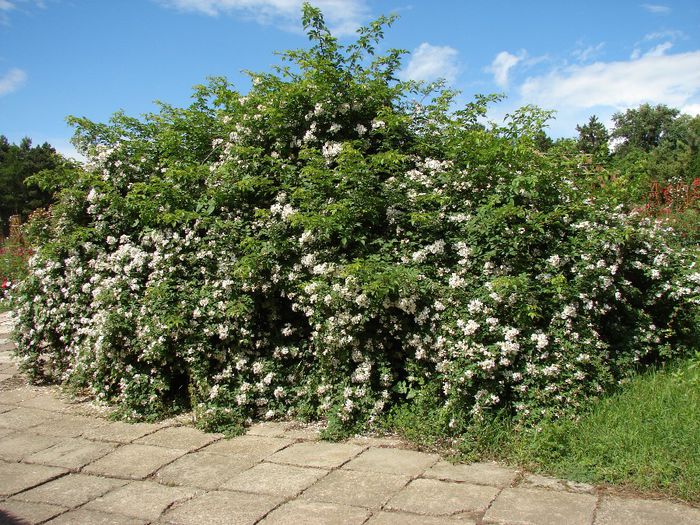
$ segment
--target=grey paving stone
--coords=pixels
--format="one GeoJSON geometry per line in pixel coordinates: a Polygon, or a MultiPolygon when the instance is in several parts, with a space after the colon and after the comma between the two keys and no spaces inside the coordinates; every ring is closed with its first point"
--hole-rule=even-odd
{"type": "Polygon", "coordinates": [[[351,506],[378,508],[401,490],[409,481],[410,477],[374,472],[361,472],[341,470],[335,470],[305,491],[302,496],[305,499],[335,503],[351,506]]]}
{"type": "Polygon", "coordinates": [[[223,484],[220,489],[267,494],[289,497],[294,496],[302,491],[327,474],[326,470],[271,463],[260,463],[252,468],[237,474],[223,484]]]}
{"type": "MultiPolygon", "coordinates": [[[[68,510],[59,506],[40,503],[26,502],[12,499],[0,502],[0,511],[4,512],[9,518],[16,520],[24,520],[28,523],[39,523],[45,521],[68,510]]],[[[2,522],[2,514],[0,514],[0,522],[2,522]]],[[[8,521],[8,523],[16,523],[16,521],[8,521]]]]}
{"type": "Polygon", "coordinates": [[[476,513],[485,510],[500,490],[494,487],[462,483],[455,483],[430,479],[417,479],[412,482],[389,501],[385,506],[389,509],[418,514],[445,515],[450,515],[458,513],[476,513]]]}
{"type": "Polygon", "coordinates": [[[303,442],[294,444],[270,456],[267,460],[272,462],[290,464],[302,466],[325,468],[329,469],[338,467],[360,453],[364,449],[356,445],[321,442],[303,442]]]}
{"type": "Polygon", "coordinates": [[[289,424],[288,422],[262,422],[251,425],[247,430],[247,434],[250,435],[272,437],[282,437],[289,424]]]}
{"type": "Polygon", "coordinates": [[[405,444],[400,438],[388,436],[384,437],[364,436],[358,436],[346,440],[347,443],[353,444],[365,447],[384,448],[401,448],[405,446],[405,444]]]}
{"type": "Polygon", "coordinates": [[[46,523],[46,525],[138,525],[145,525],[149,522],[140,519],[127,517],[120,515],[106,513],[82,508],[77,510],[71,511],[61,515],[46,523]]]}
{"type": "Polygon", "coordinates": [[[400,475],[411,476],[418,476],[438,460],[440,456],[433,454],[428,454],[414,451],[388,448],[369,448],[342,467],[346,469],[368,472],[377,472],[400,475]]]}
{"type": "Polygon", "coordinates": [[[45,449],[25,457],[25,461],[29,463],[36,463],[67,468],[73,470],[77,470],[94,461],[103,457],[114,450],[116,445],[108,443],[90,441],[80,438],[64,438],[52,447],[45,449]]]}
{"type": "Polygon", "coordinates": [[[457,525],[476,525],[476,521],[472,519],[459,517],[459,519],[452,519],[444,517],[438,517],[404,513],[398,512],[380,512],[372,517],[367,523],[367,525],[448,525],[452,524],[457,525]]]}
{"type": "Polygon", "coordinates": [[[526,473],[519,485],[520,487],[527,488],[543,488],[553,490],[562,491],[566,490],[566,486],[563,480],[553,477],[530,473],[526,473]]]}
{"type": "Polygon", "coordinates": [[[517,476],[517,470],[505,467],[494,462],[486,462],[466,464],[452,464],[443,460],[441,460],[424,473],[424,477],[437,479],[457,481],[497,486],[501,487],[510,486],[517,476]]]}
{"type": "Polygon", "coordinates": [[[0,414],[7,412],[11,410],[14,410],[16,407],[12,405],[0,405],[0,414]]]}
{"type": "Polygon", "coordinates": [[[221,434],[209,434],[191,427],[168,427],[135,440],[134,443],[144,444],[176,449],[191,450],[198,449],[220,439],[221,434]]]}
{"type": "Polygon", "coordinates": [[[37,392],[31,388],[26,386],[18,388],[1,392],[0,393],[0,404],[18,405],[20,403],[36,396],[37,392]]]}
{"type": "Polygon", "coordinates": [[[88,428],[83,433],[83,437],[94,440],[123,443],[129,443],[134,440],[156,431],[162,427],[162,425],[142,423],[106,422],[106,424],[88,428]]]}
{"type": "Polygon", "coordinates": [[[256,459],[262,459],[269,456],[293,443],[294,440],[271,437],[266,437],[251,435],[245,435],[227,439],[223,439],[212,444],[202,449],[201,451],[220,454],[235,454],[246,455],[256,459]]]}
{"type": "Polygon", "coordinates": [[[11,374],[0,372],[0,382],[13,378],[14,374],[11,374]]]}
{"type": "Polygon", "coordinates": [[[57,394],[53,393],[39,393],[35,396],[29,399],[20,402],[19,405],[26,408],[33,408],[55,412],[65,412],[72,409],[72,404],[62,399],[57,394]]]}
{"type": "Polygon", "coordinates": [[[142,479],[150,475],[167,464],[184,455],[187,451],[137,444],[127,444],[82,469],[87,473],[134,479],[142,479]]]}
{"type": "Polygon", "coordinates": [[[21,463],[8,463],[0,460],[0,495],[5,496],[9,496],[30,488],[59,476],[67,472],[65,469],[40,465],[32,465],[21,463]]]}
{"type": "Polygon", "coordinates": [[[370,513],[367,509],[345,506],[331,503],[303,500],[295,500],[289,502],[270,513],[260,524],[265,525],[359,525],[365,522],[370,513]]]}
{"type": "Polygon", "coordinates": [[[55,419],[60,416],[58,414],[37,409],[18,407],[13,410],[0,414],[0,427],[12,428],[18,430],[25,430],[30,428],[55,419]]]}
{"type": "Polygon", "coordinates": [[[17,461],[36,452],[52,447],[62,440],[55,437],[38,435],[31,432],[11,430],[12,433],[0,439],[0,458],[10,461],[17,461]]]}
{"type": "Polygon", "coordinates": [[[584,494],[574,494],[543,489],[513,488],[505,488],[484,515],[484,523],[514,522],[525,525],[559,525],[564,523],[568,525],[588,525],[592,522],[596,501],[596,496],[584,494]]]}
{"type": "Polygon", "coordinates": [[[109,491],[122,486],[128,483],[123,480],[78,474],[71,474],[49,482],[19,494],[13,498],[19,500],[57,505],[68,508],[76,507],[84,504],[91,500],[101,496],[109,491]]]}
{"type": "Polygon", "coordinates": [[[77,437],[82,435],[88,428],[101,426],[104,422],[96,419],[83,416],[79,416],[66,414],[62,414],[57,418],[32,427],[32,432],[51,436],[64,437],[77,437]]]}
{"type": "Polygon", "coordinates": [[[295,424],[291,424],[283,431],[282,437],[295,440],[308,441],[316,441],[320,440],[320,430],[317,426],[295,424]]]}
{"type": "Polygon", "coordinates": [[[214,489],[236,474],[252,467],[258,461],[248,456],[233,454],[227,456],[202,452],[194,452],[181,457],[172,463],[159,470],[155,475],[155,479],[159,482],[167,485],[188,486],[209,489],[214,489]]]}
{"type": "Polygon", "coordinates": [[[0,351],[4,352],[9,351],[13,351],[16,347],[14,343],[10,342],[5,342],[7,343],[0,343],[0,351]]]}
{"type": "Polygon", "coordinates": [[[86,504],[84,508],[94,510],[124,515],[145,520],[155,520],[162,514],[164,510],[177,501],[188,499],[196,494],[196,490],[192,488],[176,487],[170,487],[149,481],[136,481],[116,489],[86,504]]]}
{"type": "Polygon", "coordinates": [[[183,525],[246,525],[255,523],[267,513],[282,502],[282,498],[274,496],[223,491],[212,491],[174,506],[164,515],[161,521],[165,523],[183,525]]]}
{"type": "Polygon", "coordinates": [[[667,501],[647,500],[632,498],[604,497],[601,502],[597,514],[595,525],[659,525],[663,524],[684,525],[700,525],[700,509],[694,508],[688,506],[667,501]]]}

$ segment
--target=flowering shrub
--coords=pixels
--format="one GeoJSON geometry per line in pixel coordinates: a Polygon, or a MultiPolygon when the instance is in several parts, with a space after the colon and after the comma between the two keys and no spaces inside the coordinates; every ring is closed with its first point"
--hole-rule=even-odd
{"type": "Polygon", "coordinates": [[[184,110],[164,105],[159,113],[137,120],[118,114],[106,125],[75,118],[77,137],[91,161],[84,173],[62,189],[50,217],[36,217],[30,228],[39,248],[16,295],[19,352],[24,370],[36,380],[53,380],[89,389],[97,399],[118,405],[127,418],[153,417],[192,406],[204,428],[234,427],[254,418],[328,418],[331,432],[347,432],[374,421],[395,404],[428,399],[455,433],[490,411],[505,409],[525,422],[563,414],[596,396],[637,367],[683,352],[696,335],[700,275],[690,252],[671,247],[672,232],[649,220],[597,205],[577,188],[575,171],[557,157],[539,155],[533,144],[546,116],[535,108],[520,109],[502,127],[479,124],[490,98],[483,96],[460,111],[450,112],[454,94],[439,88],[395,80],[402,52],[373,56],[387,18],[361,30],[359,40],[344,48],[329,34],[318,11],[306,6],[303,19],[313,46],[283,55],[291,63],[274,74],[252,74],[253,86],[245,97],[219,78],[195,91],[193,104],[184,110]]]}

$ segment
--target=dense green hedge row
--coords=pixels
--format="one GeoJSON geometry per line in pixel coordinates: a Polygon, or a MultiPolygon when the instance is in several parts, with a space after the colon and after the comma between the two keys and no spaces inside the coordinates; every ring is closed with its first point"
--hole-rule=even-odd
{"type": "Polygon", "coordinates": [[[35,219],[30,229],[40,246],[16,298],[22,367],[36,379],[49,379],[88,389],[100,400],[119,405],[127,417],[142,418],[193,406],[205,428],[234,426],[254,418],[328,418],[331,431],[348,432],[375,420],[397,403],[428,402],[455,433],[490,411],[503,409],[524,421],[565,414],[605,390],[639,366],[680,353],[696,336],[700,276],[690,253],[669,246],[672,233],[647,220],[587,199],[575,159],[539,153],[534,145],[545,116],[535,108],[522,108],[500,126],[481,124],[489,98],[481,98],[459,111],[450,111],[454,93],[396,80],[401,52],[373,56],[387,19],[363,29],[356,43],[343,47],[327,32],[319,11],[306,7],[304,20],[313,47],[284,55],[289,63],[274,74],[252,74],[253,87],[244,97],[219,78],[196,90],[193,104],[184,110],[167,106],[140,121],[118,114],[107,125],[76,118],[78,137],[92,162],[86,171],[64,185],[50,216],[35,219]]]}

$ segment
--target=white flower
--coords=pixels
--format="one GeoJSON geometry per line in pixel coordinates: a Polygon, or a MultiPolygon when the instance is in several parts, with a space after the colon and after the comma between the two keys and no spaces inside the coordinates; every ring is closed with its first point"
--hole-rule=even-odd
{"type": "Polygon", "coordinates": [[[341,152],[342,148],[342,144],[338,142],[326,142],[322,147],[322,153],[325,158],[329,160],[337,156],[341,152]]]}
{"type": "Polygon", "coordinates": [[[361,124],[358,123],[355,128],[355,129],[359,136],[363,136],[367,131],[367,128],[361,124]]]}

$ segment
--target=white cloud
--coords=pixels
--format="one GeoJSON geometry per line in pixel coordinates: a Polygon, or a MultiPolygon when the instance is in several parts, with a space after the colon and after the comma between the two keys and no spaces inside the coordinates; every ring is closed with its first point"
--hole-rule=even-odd
{"type": "Polygon", "coordinates": [[[693,103],[695,104],[690,104],[686,105],[681,108],[681,112],[695,116],[700,114],[700,103],[693,103]]]}
{"type": "Polygon", "coordinates": [[[671,8],[665,5],[657,4],[650,4],[642,4],[642,7],[649,12],[656,14],[666,14],[670,12],[671,8]]]}
{"type": "Polygon", "coordinates": [[[8,0],[0,0],[0,11],[6,12],[15,9],[16,6],[11,2],[8,0]]]}
{"type": "Polygon", "coordinates": [[[655,57],[664,56],[668,50],[672,48],[673,44],[670,42],[666,42],[659,44],[643,55],[646,57],[655,57]]]}
{"type": "Polygon", "coordinates": [[[700,95],[700,51],[679,54],[654,56],[646,55],[635,60],[614,62],[598,62],[584,66],[572,66],[552,71],[544,75],[528,78],[520,89],[520,94],[524,101],[536,103],[548,108],[589,108],[597,106],[608,106],[621,109],[645,103],[662,103],[677,107],[687,104],[700,95]]]}
{"type": "Polygon", "coordinates": [[[454,82],[458,72],[459,68],[457,63],[458,51],[452,47],[446,46],[435,46],[424,42],[411,54],[411,58],[407,66],[401,73],[402,78],[408,80],[420,80],[431,81],[443,78],[449,82],[454,82]]]}
{"type": "MultiPolygon", "coordinates": [[[[161,4],[167,7],[186,12],[197,12],[211,16],[238,13],[264,24],[273,23],[287,29],[298,29],[303,0],[156,0],[161,4]]],[[[353,34],[367,16],[368,10],[365,4],[365,0],[317,0],[312,3],[322,10],[325,18],[334,34],[339,35],[353,34]]]]}
{"type": "Polygon", "coordinates": [[[518,55],[514,55],[506,51],[502,51],[496,55],[496,56],[487,70],[493,73],[495,82],[502,87],[507,87],[509,74],[510,70],[526,57],[526,53],[522,50],[518,55]]]}
{"type": "Polygon", "coordinates": [[[599,56],[606,43],[602,42],[596,45],[591,45],[584,47],[581,45],[571,53],[578,61],[582,62],[586,62],[593,58],[599,56]]]}
{"type": "Polygon", "coordinates": [[[644,41],[648,41],[665,39],[669,39],[673,41],[679,39],[686,38],[685,32],[678,30],[664,30],[646,34],[643,38],[644,41]]]}
{"type": "Polygon", "coordinates": [[[17,68],[13,68],[7,72],[7,73],[0,77],[0,97],[15,91],[25,84],[27,77],[26,72],[17,68]]]}

